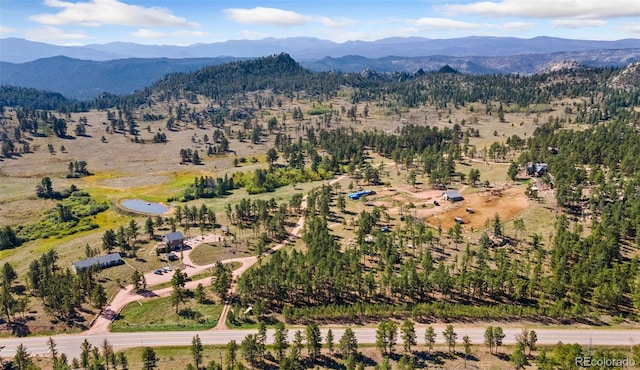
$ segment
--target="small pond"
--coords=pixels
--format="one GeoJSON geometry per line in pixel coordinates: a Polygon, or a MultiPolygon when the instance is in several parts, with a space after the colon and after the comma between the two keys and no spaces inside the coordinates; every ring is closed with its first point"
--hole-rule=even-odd
{"type": "Polygon", "coordinates": [[[158,203],[148,202],[138,199],[129,199],[121,201],[121,205],[128,210],[141,213],[157,215],[163,214],[169,211],[169,207],[158,203]]]}

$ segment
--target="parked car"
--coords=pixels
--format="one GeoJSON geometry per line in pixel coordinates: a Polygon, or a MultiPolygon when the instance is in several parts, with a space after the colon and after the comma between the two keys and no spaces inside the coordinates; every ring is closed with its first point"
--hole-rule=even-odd
{"type": "Polygon", "coordinates": [[[158,275],[162,275],[163,273],[163,271],[159,269],[157,270],[156,271],[155,269],[154,274],[158,275]]]}

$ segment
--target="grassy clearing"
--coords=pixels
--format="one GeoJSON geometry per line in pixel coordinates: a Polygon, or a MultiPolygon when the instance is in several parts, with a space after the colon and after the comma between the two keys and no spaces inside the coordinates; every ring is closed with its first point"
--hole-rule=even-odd
{"type": "Polygon", "coordinates": [[[215,305],[210,303],[204,304],[197,303],[194,299],[190,299],[184,304],[180,305],[180,315],[176,315],[174,306],[172,306],[170,297],[167,297],[131,303],[123,309],[119,318],[112,323],[111,331],[118,332],[157,331],[174,331],[203,330],[212,328],[216,325],[220,316],[222,309],[222,305],[215,305]]]}
{"type": "Polygon", "coordinates": [[[509,162],[501,163],[472,162],[468,161],[468,165],[456,164],[456,170],[467,175],[472,168],[480,170],[480,182],[487,180],[492,184],[496,183],[501,184],[511,183],[507,176],[509,162]]]}
{"type": "MultiPolygon", "coordinates": [[[[93,195],[96,199],[117,202],[125,198],[139,198],[147,201],[160,202],[165,202],[167,198],[177,194],[193,181],[194,176],[206,175],[204,173],[190,171],[155,173],[145,177],[133,177],[128,176],[124,173],[111,172],[100,172],[93,176],[85,177],[82,186],[93,195]]],[[[209,175],[213,173],[205,173],[209,175]]]]}
{"type": "Polygon", "coordinates": [[[190,257],[192,261],[197,265],[208,265],[225,259],[243,257],[254,255],[255,253],[247,247],[246,243],[237,243],[238,247],[236,252],[236,247],[232,246],[228,247],[222,247],[217,244],[203,243],[198,246],[191,252],[190,257]]]}
{"type": "MultiPolygon", "coordinates": [[[[525,226],[525,237],[519,237],[529,242],[531,241],[531,236],[535,234],[541,235],[543,244],[547,245],[549,241],[549,232],[553,229],[555,221],[555,213],[550,209],[548,204],[542,203],[537,203],[534,201],[529,201],[530,206],[521,213],[518,218],[523,219],[525,226]]],[[[513,222],[509,222],[505,224],[505,232],[509,235],[515,235],[515,230],[513,226],[513,222]]]]}

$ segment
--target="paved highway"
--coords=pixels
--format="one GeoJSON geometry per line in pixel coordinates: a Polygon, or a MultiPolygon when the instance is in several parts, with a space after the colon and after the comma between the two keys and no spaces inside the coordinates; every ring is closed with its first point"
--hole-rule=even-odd
{"type": "MultiPolygon", "coordinates": [[[[253,333],[257,330],[209,330],[207,331],[121,333],[57,335],[53,336],[59,352],[64,353],[70,358],[79,357],[81,342],[86,338],[93,346],[100,346],[105,337],[115,350],[134,347],[147,346],[155,347],[164,346],[190,346],[192,338],[198,333],[204,345],[223,345],[235,339],[239,344],[247,334],[253,333]]],[[[552,345],[561,341],[565,343],[577,343],[583,345],[605,345],[628,346],[640,344],[640,329],[630,330],[614,329],[535,328],[538,335],[538,344],[552,345]]],[[[30,354],[44,356],[49,354],[48,348],[46,344],[48,337],[28,337],[24,338],[0,338],[0,347],[5,346],[0,353],[0,357],[12,357],[17,346],[21,343],[27,347],[30,354]]],[[[482,345],[485,327],[462,326],[458,327],[454,326],[460,343],[464,335],[469,335],[473,344],[482,345]]],[[[366,328],[359,327],[353,328],[359,344],[375,344],[375,328],[366,328]]],[[[515,344],[515,337],[522,329],[515,328],[504,328],[505,337],[504,344],[515,344]]],[[[445,325],[434,325],[437,335],[437,343],[444,343],[442,333],[445,325]]],[[[425,329],[422,325],[417,330],[418,344],[423,343],[425,329]]],[[[344,331],[344,328],[333,328],[336,343],[344,331]]],[[[273,330],[268,330],[268,344],[273,342],[273,330]]],[[[289,328],[289,340],[292,341],[296,328],[289,328]]],[[[322,333],[325,338],[327,328],[323,328],[322,333]]]]}

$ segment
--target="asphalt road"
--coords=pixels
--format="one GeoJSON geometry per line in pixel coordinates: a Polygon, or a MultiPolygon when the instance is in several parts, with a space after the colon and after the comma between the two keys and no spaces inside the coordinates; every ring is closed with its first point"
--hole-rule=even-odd
{"type": "MultiPolygon", "coordinates": [[[[68,358],[79,357],[81,342],[86,338],[93,346],[100,346],[105,337],[115,350],[132,347],[149,346],[153,347],[166,346],[190,346],[193,337],[198,333],[204,345],[221,345],[226,344],[231,340],[236,340],[239,344],[247,334],[253,333],[257,330],[209,330],[207,331],[112,333],[89,335],[83,333],[70,335],[58,335],[52,336],[57,344],[58,352],[67,354],[68,358]]],[[[628,346],[640,344],[640,329],[631,330],[619,329],[585,329],[563,328],[541,328],[536,330],[538,337],[538,344],[553,345],[561,341],[565,343],[577,343],[583,345],[605,345],[628,346]]],[[[31,355],[45,356],[49,354],[47,343],[48,337],[27,337],[25,338],[0,338],[0,347],[5,346],[0,352],[0,357],[12,357],[17,346],[21,343],[26,347],[31,355]]],[[[460,344],[464,335],[469,335],[472,343],[478,345],[483,345],[485,327],[462,326],[457,328],[454,326],[460,344]]],[[[353,328],[359,344],[375,344],[375,328],[353,328]]],[[[504,344],[515,344],[515,336],[522,330],[518,328],[504,328],[505,339],[504,344]]],[[[442,333],[445,325],[434,325],[437,343],[444,343],[442,333]]],[[[423,344],[425,328],[420,326],[417,330],[418,344],[423,344]]],[[[336,343],[344,331],[344,328],[333,328],[336,343]]],[[[296,328],[289,328],[289,339],[291,343],[296,328]]],[[[273,339],[273,330],[269,330],[267,342],[271,343],[273,339]]],[[[324,339],[327,329],[323,329],[322,333],[324,339]]]]}

